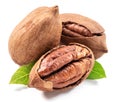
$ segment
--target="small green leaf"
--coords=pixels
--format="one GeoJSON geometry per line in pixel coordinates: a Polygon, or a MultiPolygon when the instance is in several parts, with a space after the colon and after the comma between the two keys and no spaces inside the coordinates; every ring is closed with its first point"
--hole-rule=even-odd
{"type": "Polygon", "coordinates": [[[106,76],[105,72],[102,66],[99,62],[95,61],[94,67],[93,68],[91,72],[87,78],[88,79],[99,79],[107,77],[106,76]]]}
{"type": "Polygon", "coordinates": [[[13,75],[10,81],[10,84],[22,84],[27,85],[28,83],[29,78],[29,74],[32,68],[35,63],[36,62],[34,62],[30,63],[31,64],[21,66],[13,75]]]}
{"type": "MultiPolygon", "coordinates": [[[[36,62],[34,62],[30,63],[31,64],[21,66],[13,75],[10,81],[10,84],[21,84],[28,85],[29,78],[29,74],[32,68],[35,63],[36,62]]],[[[99,62],[95,61],[94,67],[93,68],[87,79],[91,79],[92,80],[96,79],[105,78],[106,76],[105,72],[102,66],[99,62]]]]}

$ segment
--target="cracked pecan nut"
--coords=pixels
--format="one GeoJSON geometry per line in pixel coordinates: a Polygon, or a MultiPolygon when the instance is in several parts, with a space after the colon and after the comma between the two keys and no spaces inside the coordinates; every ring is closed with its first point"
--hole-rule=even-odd
{"type": "Polygon", "coordinates": [[[20,65],[27,64],[31,62],[39,59],[39,57],[47,51],[56,46],[60,43],[60,39],[62,30],[62,24],[60,20],[59,15],[58,6],[53,6],[55,7],[40,7],[34,10],[30,13],[16,26],[11,35],[9,39],[9,51],[11,56],[14,61],[15,62],[20,65]]]}
{"type": "Polygon", "coordinates": [[[60,15],[62,22],[62,31],[61,44],[68,44],[72,42],[74,42],[86,45],[87,46],[92,50],[96,59],[100,57],[109,50],[107,50],[106,41],[106,35],[105,35],[103,27],[95,21],[91,19],[77,14],[65,13],[66,14],[62,14],[60,15]]]}
{"type": "Polygon", "coordinates": [[[29,80],[29,87],[33,87],[38,89],[41,90],[46,91],[50,91],[62,89],[66,88],[70,87],[69,88],[77,85],[87,78],[93,67],[94,61],[94,57],[92,52],[89,48],[84,45],[83,45],[76,43],[72,43],[74,44],[65,45],[61,45],[57,47],[54,48],[41,57],[38,61],[33,67],[30,73],[29,80]]]}

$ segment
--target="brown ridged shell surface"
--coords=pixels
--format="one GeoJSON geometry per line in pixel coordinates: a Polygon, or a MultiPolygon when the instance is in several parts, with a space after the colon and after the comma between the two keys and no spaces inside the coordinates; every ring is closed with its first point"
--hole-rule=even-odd
{"type": "Polygon", "coordinates": [[[9,47],[9,51],[11,56],[15,63],[22,65],[27,64],[38,59],[39,59],[39,57],[47,51],[56,46],[60,43],[60,40],[62,28],[61,20],[60,22],[59,15],[58,6],[53,6],[55,7],[40,7],[34,10],[30,13],[16,26],[11,35],[9,39],[9,43],[8,45],[9,47]]]}

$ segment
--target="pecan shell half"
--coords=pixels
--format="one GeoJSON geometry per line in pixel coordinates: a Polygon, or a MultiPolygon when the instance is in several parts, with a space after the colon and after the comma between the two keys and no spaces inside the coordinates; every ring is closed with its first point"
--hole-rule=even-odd
{"type": "Polygon", "coordinates": [[[30,73],[29,80],[29,87],[33,87],[38,89],[41,90],[46,91],[50,91],[62,89],[69,88],[77,85],[87,78],[93,67],[94,63],[94,57],[92,51],[87,47],[83,45],[76,43],[72,43],[74,44],[65,45],[61,45],[51,50],[41,57],[38,61],[33,67],[30,73]]]}
{"type": "Polygon", "coordinates": [[[74,42],[86,45],[87,46],[93,51],[95,58],[96,59],[100,57],[109,50],[107,50],[106,41],[106,35],[105,35],[103,27],[98,23],[95,21],[89,18],[85,17],[81,15],[68,13],[64,13],[66,14],[62,14],[60,15],[62,22],[62,31],[61,44],[68,44],[72,42],[74,42]]]}

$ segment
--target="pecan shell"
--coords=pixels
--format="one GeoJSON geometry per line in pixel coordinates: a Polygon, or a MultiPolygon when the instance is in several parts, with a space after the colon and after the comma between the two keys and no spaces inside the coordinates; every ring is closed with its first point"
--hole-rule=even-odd
{"type": "Polygon", "coordinates": [[[95,58],[96,59],[100,57],[109,50],[107,50],[106,41],[106,36],[104,32],[104,29],[100,24],[93,20],[87,17],[81,15],[68,13],[64,13],[66,14],[62,14],[60,15],[62,22],[62,27],[63,25],[62,29],[61,44],[68,44],[72,42],[74,42],[86,45],[87,46],[93,51],[95,58]]]}
{"type": "Polygon", "coordinates": [[[69,88],[77,85],[87,78],[93,67],[94,63],[94,57],[92,52],[89,48],[84,45],[83,45],[76,43],[72,43],[74,44],[65,45],[61,45],[51,50],[41,57],[38,61],[33,67],[30,73],[29,80],[29,87],[33,87],[38,89],[41,90],[46,91],[50,91],[62,89],[69,88]]]}
{"type": "Polygon", "coordinates": [[[58,6],[53,6],[55,7],[40,7],[34,10],[30,13],[16,26],[11,35],[9,39],[9,51],[12,58],[17,64],[21,65],[29,63],[38,59],[39,59],[39,57],[47,51],[56,46],[60,43],[60,39],[62,30],[62,26],[61,22],[59,18],[59,15],[58,6]]]}

